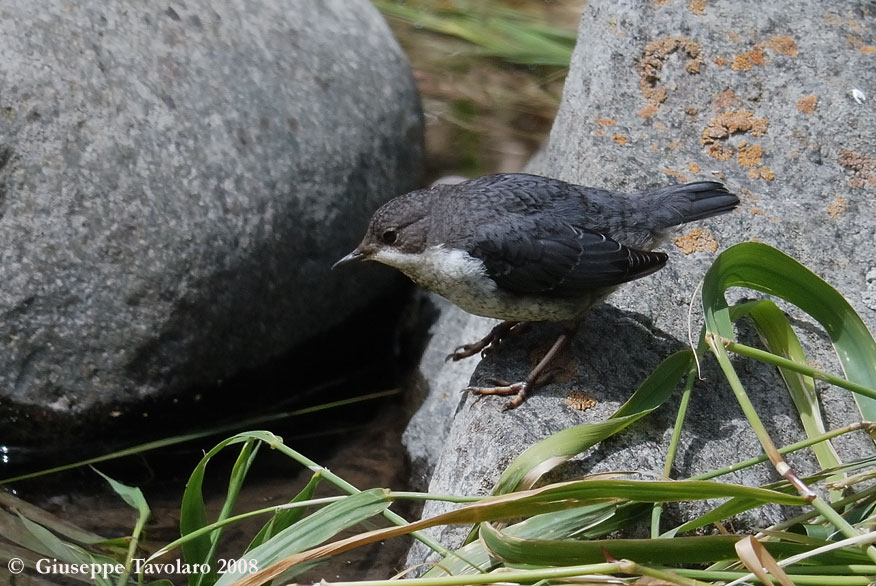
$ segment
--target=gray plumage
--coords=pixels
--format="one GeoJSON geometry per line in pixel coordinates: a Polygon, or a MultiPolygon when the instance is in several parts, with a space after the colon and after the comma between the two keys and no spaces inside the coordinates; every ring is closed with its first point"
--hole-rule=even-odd
{"type": "Polygon", "coordinates": [[[494,174],[459,183],[415,191],[393,199],[375,212],[360,246],[337,264],[356,259],[369,259],[395,266],[421,285],[444,296],[471,313],[513,321],[570,320],[579,318],[587,309],[623,283],[651,274],[666,264],[667,254],[651,250],[669,227],[732,211],[740,200],[717,182],[696,182],[625,195],[529,174],[494,174]]]}

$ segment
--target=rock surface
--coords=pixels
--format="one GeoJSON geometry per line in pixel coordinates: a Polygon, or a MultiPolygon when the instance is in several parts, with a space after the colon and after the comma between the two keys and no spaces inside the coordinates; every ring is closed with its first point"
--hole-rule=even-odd
{"type": "MultiPolygon", "coordinates": [[[[465,397],[448,411],[457,413],[448,434],[439,441],[442,451],[419,455],[420,475],[434,464],[430,493],[487,494],[510,462],[527,447],[557,431],[576,424],[604,420],[620,406],[664,356],[687,345],[688,307],[694,290],[718,251],[741,241],[758,240],[788,252],[838,288],[875,332],[876,312],[872,304],[874,261],[872,245],[876,228],[876,87],[876,56],[870,43],[876,34],[876,15],[872,3],[709,2],[703,6],[683,0],[655,3],[597,0],[587,3],[561,107],[547,147],[527,170],[583,184],[629,191],[665,183],[719,178],[743,200],[737,212],[680,229],[681,239],[662,246],[671,255],[666,269],[630,284],[588,315],[574,341],[571,379],[544,386],[515,411],[501,413],[503,399],[465,397]],[[584,412],[571,409],[565,400],[571,391],[585,391],[598,400],[597,406],[584,412]],[[855,88],[872,97],[860,103],[851,94],[855,88]]],[[[673,477],[682,478],[762,453],[724,379],[710,360],[689,412],[673,477]]],[[[622,469],[660,475],[677,404],[671,402],[644,420],[563,467],[562,477],[622,469]]],[[[766,426],[779,446],[801,439],[803,433],[775,370],[745,360],[736,365],[766,426]]],[[[471,382],[484,384],[490,376],[520,381],[557,332],[544,324],[527,336],[510,340],[501,352],[479,363],[471,382]]],[[[828,341],[820,329],[798,313],[792,313],[809,357],[824,369],[839,371],[828,341]]],[[[826,424],[831,429],[861,419],[847,392],[819,385],[826,424]]],[[[751,486],[778,479],[772,468],[762,466],[721,479],[751,486]]],[[[863,434],[834,442],[845,459],[872,452],[873,444],[863,434]]],[[[762,527],[787,515],[787,511],[759,509],[741,522],[762,527]]],[[[445,546],[457,547],[467,528],[441,528],[437,535],[445,546]]],[[[491,327],[479,318],[445,317],[467,329],[478,323],[484,335],[491,327]]],[[[449,393],[468,384],[468,380],[444,380],[431,393],[449,393]]],[[[816,466],[808,457],[794,456],[789,461],[805,474],[816,466]]],[[[409,566],[422,562],[426,550],[417,544],[409,557],[409,566]]],[[[444,503],[429,503],[423,516],[432,516],[452,506],[444,503]]],[[[744,341],[755,343],[751,329],[739,328],[744,341]]],[[[674,512],[684,518],[697,508],[674,512]]],[[[454,336],[439,330],[436,340],[454,336]]],[[[425,428],[416,415],[412,427],[425,428]]],[[[419,441],[408,433],[409,446],[419,441]]]]}
{"type": "MultiPolygon", "coordinates": [[[[126,1],[97,5],[56,0],[0,1],[0,381],[0,403],[44,424],[95,409],[96,416],[160,393],[175,394],[197,385],[212,384],[243,367],[251,367],[334,325],[384,289],[391,273],[353,268],[343,274],[328,272],[332,263],[355,246],[356,230],[384,200],[416,187],[422,170],[422,124],[419,102],[405,58],[379,13],[366,0],[313,2],[261,0],[244,4],[200,0],[154,4],[126,1]]],[[[14,441],[26,416],[4,430],[4,441],[14,441]]],[[[29,427],[21,436],[35,442],[37,430],[29,427]]]]}

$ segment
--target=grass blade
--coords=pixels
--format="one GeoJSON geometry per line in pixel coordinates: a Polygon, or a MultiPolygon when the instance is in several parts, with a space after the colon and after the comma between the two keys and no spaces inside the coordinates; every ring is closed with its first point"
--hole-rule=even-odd
{"type": "MultiPolygon", "coordinates": [[[[763,344],[771,352],[802,365],[807,365],[807,360],[801,344],[788,319],[775,303],[769,300],[764,300],[738,305],[731,310],[731,317],[735,323],[743,315],[748,315],[752,320],[763,344]]],[[[822,417],[814,379],[793,370],[779,367],[779,372],[783,379],[796,408],[807,437],[816,438],[826,433],[822,417]]],[[[815,444],[811,448],[822,470],[838,467],[842,461],[829,441],[815,444]]],[[[836,501],[843,497],[841,491],[830,490],[830,501],[836,501]]],[[[832,479],[832,481],[841,480],[840,476],[832,479]]]]}
{"type": "MultiPolygon", "coordinates": [[[[238,570],[221,576],[215,586],[227,586],[236,580],[252,577],[253,573],[249,568],[259,569],[266,568],[294,554],[318,545],[340,532],[380,513],[391,504],[388,491],[381,489],[372,489],[355,494],[322,508],[306,518],[286,528],[264,543],[250,551],[231,566],[238,570]]],[[[287,578],[294,576],[295,572],[283,575],[287,578]]],[[[303,566],[296,570],[304,570],[303,566]]]]}
{"type": "MultiPolygon", "coordinates": [[[[249,546],[245,549],[248,552],[265,542],[281,531],[297,522],[304,516],[305,510],[301,508],[278,510],[253,539],[249,546]]],[[[294,503],[306,501],[311,499],[322,477],[318,471],[311,478],[307,485],[288,503],[294,503]]]]}
{"type": "Polygon", "coordinates": [[[138,514],[137,520],[133,529],[124,565],[124,571],[118,581],[119,585],[125,583],[132,569],[133,559],[136,554],[140,536],[151,512],[149,507],[143,494],[139,488],[127,486],[109,477],[98,470],[94,469],[97,473],[107,481],[115,492],[130,506],[136,510],[138,514]]]}
{"type": "MultiPolygon", "coordinates": [[[[716,535],[659,539],[549,540],[520,538],[509,534],[508,530],[499,530],[485,522],[481,527],[480,535],[489,551],[506,563],[539,566],[561,566],[594,563],[606,560],[606,554],[616,559],[629,559],[641,563],[658,563],[664,565],[701,564],[736,558],[736,546],[745,536],[729,535],[716,535]]],[[[795,543],[779,542],[763,542],[763,547],[773,555],[783,557],[799,554],[811,550],[812,546],[795,543]]],[[[822,559],[837,563],[867,563],[867,557],[858,553],[831,555],[822,559]]]]}
{"type": "MultiPolygon", "coordinates": [[[[704,281],[702,296],[708,329],[724,338],[733,339],[733,333],[729,310],[724,294],[725,290],[734,286],[745,287],[777,296],[795,305],[819,322],[827,331],[847,379],[871,389],[876,389],[876,343],[864,323],[851,306],[834,288],[794,259],[771,247],[760,243],[749,242],[736,245],[721,253],[709,270],[704,281]]],[[[864,420],[876,421],[876,400],[856,394],[854,396],[864,420]]]]}

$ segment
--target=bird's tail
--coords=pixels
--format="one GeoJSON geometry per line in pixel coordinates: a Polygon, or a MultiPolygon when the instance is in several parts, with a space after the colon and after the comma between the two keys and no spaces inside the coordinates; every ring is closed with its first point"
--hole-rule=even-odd
{"type": "Polygon", "coordinates": [[[649,192],[646,197],[653,202],[652,215],[651,220],[657,229],[661,229],[729,212],[733,210],[739,203],[738,197],[727,190],[721,183],[704,181],[670,186],[649,192]]]}

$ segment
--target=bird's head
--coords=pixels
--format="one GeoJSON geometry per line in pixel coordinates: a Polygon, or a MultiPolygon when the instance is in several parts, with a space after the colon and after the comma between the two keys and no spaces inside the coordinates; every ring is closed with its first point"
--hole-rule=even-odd
{"type": "Polygon", "coordinates": [[[404,270],[414,258],[425,250],[429,233],[429,215],[434,199],[433,190],[419,190],[392,199],[376,211],[370,221],[364,238],[356,248],[333,265],[332,269],[356,260],[374,260],[404,270]]]}

